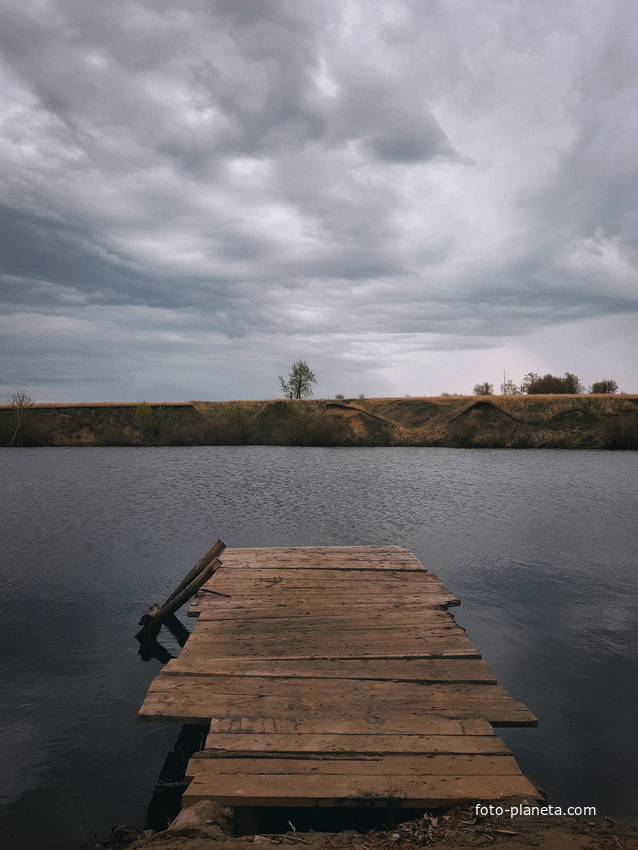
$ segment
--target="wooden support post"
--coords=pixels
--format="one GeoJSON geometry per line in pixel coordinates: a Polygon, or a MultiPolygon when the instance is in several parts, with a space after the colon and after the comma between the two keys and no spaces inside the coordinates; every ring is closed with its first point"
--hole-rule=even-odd
{"type": "Polygon", "coordinates": [[[175,598],[186,588],[190,585],[193,581],[213,560],[218,558],[226,547],[222,541],[217,540],[211,549],[203,556],[178,585],[165,602],[162,608],[166,607],[175,598]]]}

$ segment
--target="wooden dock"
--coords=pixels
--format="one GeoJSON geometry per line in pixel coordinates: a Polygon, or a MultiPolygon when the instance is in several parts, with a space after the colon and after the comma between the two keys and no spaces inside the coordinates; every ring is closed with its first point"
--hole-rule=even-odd
{"type": "Polygon", "coordinates": [[[512,754],[492,726],[535,726],[537,721],[525,706],[514,701],[498,683],[470,640],[447,609],[460,601],[404,547],[230,548],[223,553],[223,565],[193,601],[190,613],[199,619],[179,658],[169,661],[152,684],[138,716],[143,720],[170,720],[211,725],[204,750],[190,760],[187,775],[191,780],[183,799],[185,806],[206,798],[231,806],[394,806],[428,808],[475,801],[540,800],[539,791],[522,774],[512,754]]]}

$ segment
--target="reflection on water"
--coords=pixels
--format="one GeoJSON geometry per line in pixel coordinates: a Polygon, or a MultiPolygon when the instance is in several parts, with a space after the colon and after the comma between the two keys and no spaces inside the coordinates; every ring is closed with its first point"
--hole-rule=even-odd
{"type": "Polygon", "coordinates": [[[183,638],[162,629],[159,654],[140,665],[138,644],[130,638],[151,601],[163,600],[218,536],[229,546],[405,544],[463,600],[455,614],[505,687],[540,718],[538,730],[501,730],[521,763],[556,804],[593,805],[611,816],[638,816],[633,779],[638,770],[638,750],[634,720],[638,692],[638,571],[636,562],[635,517],[638,504],[638,456],[634,453],[412,449],[306,449],[261,447],[0,450],[3,533],[0,542],[1,619],[0,721],[3,767],[0,777],[0,845],[9,847],[68,848],[94,833],[104,839],[113,823],[141,824],[166,753],[172,750],[179,730],[173,726],[137,724],[136,716],[147,689],[166,657],[177,655],[183,638]]]}
{"type": "MultiPolygon", "coordinates": [[[[139,624],[144,627],[136,633],[135,638],[139,644],[139,649],[138,653],[143,662],[147,662],[155,659],[165,664],[174,657],[164,645],[157,640],[158,633],[147,628],[146,617],[143,617],[139,624]]],[[[166,627],[181,648],[185,645],[190,633],[183,623],[173,614],[164,618],[162,625],[166,627]]]]}
{"type": "Polygon", "coordinates": [[[210,726],[192,725],[184,725],[181,729],[175,745],[167,754],[145,815],[144,827],[157,831],[166,829],[178,814],[181,808],[181,798],[186,785],[184,781],[188,761],[193,754],[203,749],[207,738],[210,726]]]}

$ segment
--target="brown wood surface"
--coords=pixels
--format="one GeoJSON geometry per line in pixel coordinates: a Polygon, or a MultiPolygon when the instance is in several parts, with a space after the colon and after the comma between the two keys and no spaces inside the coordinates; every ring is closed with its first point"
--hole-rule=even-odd
{"type": "Polygon", "coordinates": [[[271,758],[268,754],[258,758],[256,753],[246,757],[241,756],[200,759],[191,759],[186,774],[186,779],[209,773],[232,775],[240,774],[273,776],[278,775],[300,776],[311,775],[355,776],[360,774],[383,776],[419,776],[520,775],[520,769],[511,753],[497,755],[478,753],[474,754],[399,754],[387,755],[359,754],[353,758],[336,758],[328,756],[320,759],[271,758]]]}
{"type": "Polygon", "coordinates": [[[338,629],[343,628],[361,628],[364,621],[371,629],[386,628],[396,629],[401,626],[423,626],[425,615],[430,623],[449,623],[445,618],[446,611],[427,607],[411,608],[407,606],[402,610],[389,606],[382,608],[378,606],[365,612],[365,621],[353,618],[344,606],[340,606],[332,616],[319,617],[308,610],[295,609],[291,611],[284,607],[269,609],[260,608],[250,609],[245,606],[215,610],[208,605],[199,616],[200,623],[211,622],[231,623],[233,628],[250,628],[256,630],[272,628],[276,629],[317,627],[338,629]]]}
{"type": "Polygon", "coordinates": [[[536,719],[522,704],[496,694],[468,694],[458,697],[446,688],[437,689],[419,699],[379,693],[341,697],[326,689],[325,695],[304,691],[270,695],[244,688],[238,693],[221,693],[201,685],[199,681],[187,690],[165,684],[152,685],[140,714],[140,718],[150,720],[161,718],[179,719],[184,717],[184,722],[203,723],[210,717],[248,714],[299,722],[303,719],[321,720],[322,716],[338,718],[340,722],[347,719],[355,723],[376,717],[380,725],[425,714],[438,714],[450,718],[482,718],[496,725],[536,726],[536,719]]]}
{"type": "Polygon", "coordinates": [[[270,755],[284,758],[294,755],[304,757],[345,755],[349,756],[373,754],[384,755],[406,753],[436,754],[443,753],[486,753],[494,755],[509,754],[509,750],[501,738],[495,735],[490,725],[486,723],[489,732],[479,735],[457,733],[444,735],[358,734],[331,735],[287,733],[279,734],[240,734],[214,732],[209,737],[204,750],[196,754],[196,759],[230,755],[243,756],[270,755]]]}
{"type": "MultiPolygon", "coordinates": [[[[290,614],[312,610],[329,603],[332,611],[350,612],[356,607],[360,615],[380,613],[397,608],[396,604],[390,603],[387,595],[361,594],[333,594],[316,592],[312,594],[304,593],[274,596],[261,594],[253,596],[229,596],[204,595],[195,599],[197,612],[201,613],[205,607],[215,604],[220,605],[216,610],[220,612],[239,610],[253,610],[257,614],[264,611],[286,611],[290,614]]],[[[461,604],[457,597],[436,592],[431,594],[427,593],[404,595],[401,602],[407,610],[421,610],[425,613],[429,610],[451,607],[461,604]]]]}
{"type": "Polygon", "coordinates": [[[346,602],[340,596],[337,602],[330,594],[306,597],[303,602],[272,604],[272,600],[263,601],[267,604],[252,602],[249,607],[236,605],[236,600],[220,599],[218,610],[211,613],[211,606],[215,598],[207,598],[200,612],[201,627],[195,633],[224,628],[224,623],[237,632],[250,628],[255,631],[273,628],[280,632],[286,632],[286,623],[281,621],[290,620],[290,627],[287,632],[292,637],[297,631],[315,627],[325,630],[338,631],[341,626],[357,629],[392,627],[398,632],[403,631],[402,626],[428,633],[432,627],[441,626],[460,628],[450,613],[440,607],[439,599],[444,602],[445,598],[437,594],[433,604],[429,605],[430,597],[423,596],[416,607],[407,604],[403,612],[386,604],[384,600],[368,601],[364,604],[358,604],[355,596],[346,602]],[[322,617],[316,612],[323,606],[329,606],[330,614],[322,617]]]}
{"type": "Polygon", "coordinates": [[[224,550],[224,565],[199,593],[188,612],[199,619],[179,658],[171,661],[152,684],[140,712],[140,719],[211,724],[204,750],[191,759],[187,773],[193,779],[183,798],[186,804],[210,797],[229,805],[377,805],[434,806],[474,800],[538,799],[538,792],[521,773],[509,749],[491,728],[497,725],[536,725],[534,716],[500,687],[475,646],[447,609],[460,601],[407,550],[397,546],[376,547],[296,547],[224,550]]]}
{"type": "Polygon", "coordinates": [[[187,699],[191,694],[196,699],[215,698],[219,695],[236,695],[257,696],[267,701],[275,697],[282,697],[312,706],[328,705],[341,706],[345,712],[352,706],[385,705],[402,705],[406,707],[421,708],[427,711],[450,707],[478,704],[501,705],[519,709],[520,704],[513,701],[504,689],[496,683],[486,684],[473,683],[465,684],[446,682],[442,683],[400,682],[384,680],[332,679],[328,688],[323,680],[314,678],[217,676],[205,678],[179,675],[158,676],[149,688],[149,694],[163,694],[170,698],[178,698],[180,694],[187,699]]]}
{"type": "Polygon", "coordinates": [[[344,589],[352,587],[360,592],[364,585],[369,585],[371,592],[379,587],[393,589],[406,587],[446,589],[444,585],[435,575],[422,571],[383,571],[372,569],[358,570],[344,569],[338,570],[326,569],[320,570],[291,568],[279,570],[275,569],[232,569],[225,564],[219,571],[216,581],[216,586],[225,584],[236,586],[238,591],[246,588],[281,587],[292,586],[319,589],[329,587],[344,589]]]}
{"type": "Polygon", "coordinates": [[[322,713],[299,715],[289,718],[265,717],[256,713],[251,715],[246,711],[214,716],[210,719],[210,730],[206,746],[212,745],[217,735],[222,735],[225,743],[235,734],[239,743],[244,740],[246,735],[317,735],[324,734],[341,736],[354,734],[371,736],[388,735],[410,736],[424,734],[424,730],[433,735],[456,735],[461,736],[486,734],[485,729],[493,730],[488,721],[476,718],[451,718],[438,713],[406,712],[386,718],[361,716],[352,718],[322,713]]]}
{"type": "Polygon", "coordinates": [[[284,800],[287,806],[391,806],[417,808],[434,808],[447,805],[452,801],[460,803],[474,803],[480,800],[495,800],[514,799],[539,800],[538,790],[523,775],[513,776],[486,775],[480,776],[378,776],[365,773],[365,761],[360,775],[327,776],[319,775],[296,776],[276,775],[234,775],[209,773],[198,775],[184,792],[183,801],[188,805],[203,799],[214,799],[224,805],[243,806],[280,806],[284,800]]]}
{"type": "Polygon", "coordinates": [[[223,676],[277,678],[355,679],[424,682],[475,682],[488,684],[497,681],[483,659],[459,659],[453,664],[443,659],[416,659],[409,661],[394,659],[347,660],[341,658],[328,661],[314,660],[311,665],[307,661],[271,660],[232,658],[220,658],[204,656],[189,658],[186,653],[169,661],[162,671],[162,675],[223,676]]]}
{"type": "MultiPolygon", "coordinates": [[[[303,615],[316,608],[324,600],[325,595],[319,594],[315,595],[303,594],[274,597],[261,595],[257,597],[245,597],[229,595],[217,595],[206,592],[192,600],[189,616],[197,616],[210,609],[214,619],[222,619],[231,617],[237,612],[253,612],[257,616],[273,616],[284,613],[303,615]]],[[[382,615],[399,609],[399,604],[386,596],[376,597],[369,595],[362,599],[359,593],[355,599],[347,599],[342,595],[337,595],[330,600],[334,613],[350,613],[356,605],[357,612],[361,615],[382,615]]],[[[402,597],[401,604],[406,613],[416,614],[460,605],[460,599],[450,594],[434,592],[402,597]]]]}
{"type": "Polygon", "coordinates": [[[395,579],[405,583],[442,584],[434,575],[422,569],[405,569],[401,566],[381,571],[372,566],[361,566],[357,569],[344,565],[339,567],[334,565],[318,568],[311,566],[300,567],[286,566],[279,569],[276,564],[272,567],[240,567],[225,560],[223,568],[217,579],[244,580],[251,582],[275,583],[279,579],[290,583],[299,581],[321,583],[346,583],[376,582],[377,580],[388,581],[395,579]]]}
{"type": "Polygon", "coordinates": [[[402,547],[279,547],[275,548],[233,549],[225,552],[224,563],[230,568],[269,568],[285,569],[291,567],[299,569],[308,568],[315,570],[324,568],[332,570],[345,569],[350,570],[365,569],[394,570],[398,568],[409,571],[424,572],[424,567],[412,553],[402,547]]]}
{"type": "Polygon", "coordinates": [[[363,633],[344,632],[340,635],[321,633],[299,633],[294,640],[285,635],[269,637],[249,637],[239,634],[235,640],[228,636],[217,637],[213,634],[197,635],[188,639],[192,649],[228,657],[236,656],[241,657],[311,658],[316,657],[381,657],[385,656],[408,657],[440,657],[442,652],[459,657],[471,657],[477,654],[475,648],[465,634],[434,633],[430,636],[386,635],[374,642],[363,633]]]}

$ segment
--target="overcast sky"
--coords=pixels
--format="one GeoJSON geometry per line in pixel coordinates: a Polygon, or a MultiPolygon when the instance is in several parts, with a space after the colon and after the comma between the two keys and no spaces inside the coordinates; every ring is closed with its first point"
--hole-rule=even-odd
{"type": "Polygon", "coordinates": [[[469,393],[476,382],[499,383],[504,369],[517,382],[527,372],[576,373],[585,384],[614,377],[623,391],[638,393],[638,179],[638,7],[633,0],[102,0],[0,0],[0,393],[24,386],[39,401],[271,398],[280,394],[278,379],[300,357],[317,373],[316,396],[469,393]]]}

